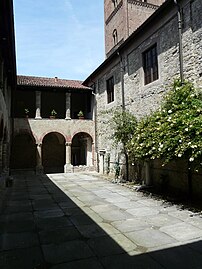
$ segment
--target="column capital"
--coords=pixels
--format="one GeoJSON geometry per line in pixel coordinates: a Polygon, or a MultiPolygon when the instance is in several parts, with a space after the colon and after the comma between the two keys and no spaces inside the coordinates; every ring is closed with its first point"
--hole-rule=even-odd
{"type": "Polygon", "coordinates": [[[36,144],[38,148],[39,147],[42,147],[42,142],[40,142],[36,144]]]}
{"type": "Polygon", "coordinates": [[[67,146],[67,147],[72,145],[72,142],[65,142],[65,146],[67,146]]]}

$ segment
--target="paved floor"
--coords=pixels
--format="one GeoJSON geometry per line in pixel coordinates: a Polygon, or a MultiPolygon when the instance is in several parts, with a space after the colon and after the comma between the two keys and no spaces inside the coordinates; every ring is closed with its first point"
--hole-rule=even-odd
{"type": "Polygon", "coordinates": [[[13,187],[0,191],[0,196],[2,211],[0,218],[0,268],[5,269],[85,269],[118,268],[150,269],[171,268],[202,269],[202,217],[187,210],[180,210],[177,206],[169,205],[158,200],[154,200],[132,191],[122,186],[111,183],[91,174],[76,174],[57,174],[46,176],[16,176],[13,187]]]}

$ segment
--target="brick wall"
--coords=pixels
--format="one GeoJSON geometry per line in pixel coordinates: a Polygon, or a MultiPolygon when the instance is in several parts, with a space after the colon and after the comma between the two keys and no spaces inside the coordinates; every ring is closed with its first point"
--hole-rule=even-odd
{"type": "Polygon", "coordinates": [[[115,8],[112,0],[105,0],[104,4],[105,24],[105,49],[106,55],[111,51],[114,46],[113,33],[114,29],[116,29],[118,33],[118,43],[123,39],[124,40],[133,32],[156,10],[158,6],[164,2],[163,0],[152,0],[145,2],[140,1],[136,0],[118,0],[117,3],[118,3],[115,8]]]}

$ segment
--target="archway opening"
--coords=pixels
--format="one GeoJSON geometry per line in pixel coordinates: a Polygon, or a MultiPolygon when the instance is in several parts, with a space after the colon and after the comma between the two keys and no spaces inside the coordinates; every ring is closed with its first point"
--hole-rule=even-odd
{"type": "Polygon", "coordinates": [[[36,144],[34,138],[29,134],[20,134],[16,136],[15,136],[13,140],[11,151],[11,168],[14,169],[22,169],[35,170],[36,164],[36,144]]]}
{"type": "Polygon", "coordinates": [[[62,173],[64,172],[65,158],[65,140],[64,136],[59,133],[55,132],[53,132],[46,135],[43,140],[42,147],[42,163],[44,171],[44,173],[62,173]]]}
{"type": "Polygon", "coordinates": [[[72,157],[71,155],[72,162],[71,162],[73,166],[81,166],[79,165],[86,166],[91,166],[93,165],[92,158],[92,140],[91,136],[86,133],[78,133],[73,137],[72,144],[72,157]]]}

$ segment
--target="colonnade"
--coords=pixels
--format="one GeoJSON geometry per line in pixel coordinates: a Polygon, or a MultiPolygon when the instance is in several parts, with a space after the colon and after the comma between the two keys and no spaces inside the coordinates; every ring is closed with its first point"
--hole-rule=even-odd
{"type": "MultiPolygon", "coordinates": [[[[41,114],[41,91],[36,91],[36,108],[35,119],[42,119],[41,114]]],[[[71,118],[71,113],[70,109],[71,105],[71,93],[68,93],[68,91],[65,95],[65,100],[66,98],[65,102],[66,106],[65,118],[66,120],[70,120],[71,118]]]]}

